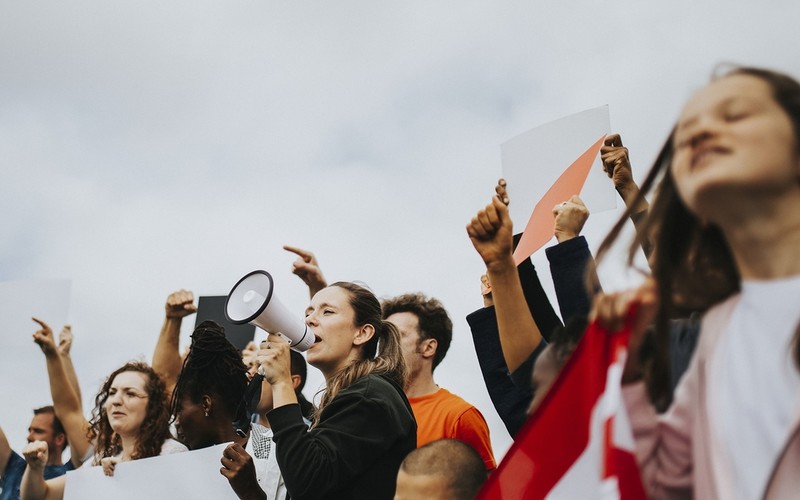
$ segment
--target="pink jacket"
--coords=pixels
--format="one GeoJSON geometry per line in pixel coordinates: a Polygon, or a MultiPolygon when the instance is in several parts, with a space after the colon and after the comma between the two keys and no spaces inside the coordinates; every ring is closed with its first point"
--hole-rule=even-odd
{"type": "MultiPolygon", "coordinates": [[[[670,498],[726,499],[733,498],[731,472],[728,464],[719,458],[722,454],[713,434],[708,409],[708,361],[738,299],[738,295],[709,310],[703,321],[716,327],[703,330],[692,362],[676,390],[673,405],[660,417],[648,401],[643,382],[623,387],[623,395],[629,414],[636,444],[636,452],[644,485],[650,498],[670,498]]],[[[800,415],[796,415],[791,436],[773,469],[764,498],[771,499],[800,498],[800,415]]]]}

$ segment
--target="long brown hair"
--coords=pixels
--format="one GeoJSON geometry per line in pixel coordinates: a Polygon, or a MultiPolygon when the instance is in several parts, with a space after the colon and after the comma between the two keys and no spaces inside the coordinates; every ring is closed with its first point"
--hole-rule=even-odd
{"type": "Polygon", "coordinates": [[[110,374],[95,399],[95,405],[87,434],[89,440],[95,443],[95,462],[99,463],[100,458],[115,456],[122,452],[121,438],[111,428],[105,408],[105,404],[109,397],[109,391],[116,376],[125,372],[134,372],[143,374],[146,379],[145,389],[148,397],[145,417],[137,436],[135,448],[131,454],[133,460],[155,456],[159,455],[164,441],[170,437],[169,430],[169,412],[165,384],[159,376],[148,364],[141,362],[129,362],[110,374]]]}
{"type": "Polygon", "coordinates": [[[331,284],[348,292],[350,305],[354,311],[354,326],[358,327],[369,324],[375,328],[375,335],[361,347],[361,357],[344,368],[327,381],[325,392],[315,413],[312,426],[317,426],[323,410],[336,396],[340,391],[348,387],[358,380],[371,374],[384,374],[400,387],[404,387],[407,375],[407,371],[400,345],[400,334],[393,324],[382,319],[380,302],[371,291],[354,283],[348,282],[339,282],[331,284]]]}
{"type": "MultiPolygon", "coordinates": [[[[669,372],[669,318],[685,316],[690,311],[703,312],[740,290],[741,278],[729,246],[722,232],[716,225],[705,223],[689,210],[678,195],[670,166],[673,158],[673,129],[641,187],[638,199],[629,206],[635,207],[658,182],[658,189],[643,226],[628,250],[628,263],[631,267],[643,239],[653,245],[654,250],[649,265],[657,282],[660,304],[656,319],[654,343],[655,357],[645,369],[645,377],[651,399],[656,406],[662,406],[671,399],[669,372]]],[[[737,75],[746,75],[758,78],[769,85],[776,103],[786,112],[793,126],[796,147],[800,149],[800,83],[787,75],[765,69],[746,67],[734,67],[721,72],[715,71],[714,79],[737,75]]],[[[631,213],[629,208],[615,225],[598,250],[596,259],[601,259],[615,242],[631,213]]],[[[792,345],[795,365],[800,369],[800,324],[792,345]]]]}

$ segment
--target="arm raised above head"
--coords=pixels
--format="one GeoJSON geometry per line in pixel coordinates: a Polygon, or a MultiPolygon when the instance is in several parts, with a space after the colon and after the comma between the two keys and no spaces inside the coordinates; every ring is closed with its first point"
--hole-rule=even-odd
{"type": "Polygon", "coordinates": [[[512,253],[513,239],[512,225],[507,206],[508,198],[505,189],[505,181],[501,179],[496,188],[496,194],[485,208],[479,211],[467,226],[467,232],[474,246],[486,265],[488,277],[492,287],[492,297],[496,312],[501,345],[508,369],[512,372],[527,360],[543,339],[530,311],[522,287],[512,253]]]}

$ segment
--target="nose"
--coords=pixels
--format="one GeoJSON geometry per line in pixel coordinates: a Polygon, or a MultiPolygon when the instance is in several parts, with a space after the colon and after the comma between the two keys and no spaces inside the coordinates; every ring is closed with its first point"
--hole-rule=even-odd
{"type": "Polygon", "coordinates": [[[35,438],[33,431],[29,431],[27,438],[28,443],[31,443],[36,440],[36,436],[35,438]]]}
{"type": "Polygon", "coordinates": [[[716,135],[711,130],[705,129],[701,129],[693,133],[691,137],[689,142],[691,147],[695,149],[702,144],[706,142],[710,139],[716,135]]]}
{"type": "Polygon", "coordinates": [[[109,395],[108,400],[107,400],[110,405],[117,405],[121,404],[121,401],[122,397],[120,392],[116,392],[116,393],[109,395]]]}
{"type": "Polygon", "coordinates": [[[692,148],[696,148],[710,139],[716,137],[719,132],[719,128],[720,120],[712,116],[704,115],[697,119],[696,123],[691,127],[689,138],[689,144],[692,148]]]}
{"type": "Polygon", "coordinates": [[[318,324],[315,313],[312,313],[307,316],[306,315],[305,321],[306,325],[310,326],[314,326],[318,324]]]}

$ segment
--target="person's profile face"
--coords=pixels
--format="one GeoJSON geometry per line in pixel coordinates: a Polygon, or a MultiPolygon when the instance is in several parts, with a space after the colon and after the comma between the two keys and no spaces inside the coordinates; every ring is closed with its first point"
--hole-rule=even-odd
{"type": "Polygon", "coordinates": [[[325,373],[334,373],[343,367],[354,346],[354,341],[359,328],[354,325],[355,319],[355,314],[350,302],[349,292],[339,286],[330,286],[321,290],[313,297],[309,306],[306,311],[306,323],[315,337],[315,341],[307,351],[307,362],[325,373]]]}
{"type": "Polygon", "coordinates": [[[687,103],[679,119],[673,140],[674,153],[671,170],[679,196],[692,212],[704,219],[718,210],[728,207],[733,200],[740,203],[761,198],[770,199],[788,189],[797,189],[800,165],[794,127],[788,115],[774,99],[771,86],[765,81],[752,75],[731,75],[713,82],[695,94],[687,103]]]}
{"type": "Polygon", "coordinates": [[[175,425],[178,436],[178,440],[185,444],[191,450],[199,449],[215,444],[211,436],[214,434],[212,430],[213,426],[211,419],[206,416],[206,411],[200,402],[196,403],[192,401],[189,395],[184,394],[181,399],[175,418],[175,425]]]}
{"type": "Polygon", "coordinates": [[[56,437],[53,424],[54,424],[54,415],[49,413],[35,414],[29,426],[27,441],[30,443],[37,440],[42,441],[47,443],[49,452],[56,450],[55,441],[56,437]]]}
{"type": "Polygon", "coordinates": [[[400,344],[404,358],[412,374],[416,373],[419,369],[421,357],[420,352],[420,344],[422,340],[419,331],[419,319],[414,313],[408,312],[401,312],[392,314],[386,320],[394,324],[400,334],[400,344]]]}

